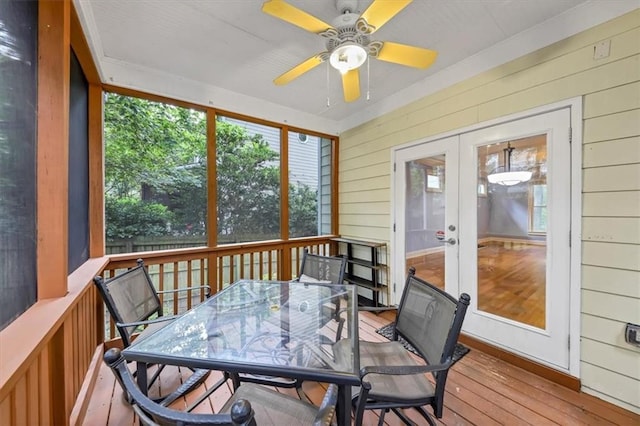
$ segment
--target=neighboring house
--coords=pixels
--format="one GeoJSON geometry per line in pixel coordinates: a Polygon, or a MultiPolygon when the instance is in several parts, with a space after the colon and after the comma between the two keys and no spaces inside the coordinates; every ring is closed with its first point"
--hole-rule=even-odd
{"type": "MultiPolygon", "coordinates": [[[[290,131],[288,136],[289,140],[289,183],[293,185],[305,185],[318,192],[318,214],[319,234],[329,234],[331,227],[331,183],[329,179],[331,160],[330,141],[323,140],[319,137],[290,131]]],[[[250,135],[258,134],[263,136],[265,140],[275,152],[280,153],[280,130],[276,128],[223,116],[219,119],[244,127],[250,135]]]]}
{"type": "MultiPolygon", "coordinates": [[[[289,132],[289,145],[295,145],[295,149],[291,149],[289,166],[290,182],[304,184],[316,189],[319,180],[318,147],[320,137],[306,135],[296,132],[289,132]]],[[[246,129],[251,135],[260,134],[275,152],[280,153],[280,133],[279,129],[232,118],[221,116],[221,120],[236,124],[246,129]]]]}

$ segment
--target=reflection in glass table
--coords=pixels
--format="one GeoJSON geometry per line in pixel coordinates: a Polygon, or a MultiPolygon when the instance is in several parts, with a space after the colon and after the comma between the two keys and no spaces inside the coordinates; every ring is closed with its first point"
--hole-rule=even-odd
{"type": "Polygon", "coordinates": [[[350,386],[360,386],[358,358],[354,357],[348,362],[335,363],[330,346],[338,340],[345,339],[353,346],[351,353],[358,354],[358,329],[356,297],[353,286],[335,284],[240,280],[215,295],[157,332],[141,340],[137,340],[122,353],[126,360],[138,362],[138,381],[141,389],[146,389],[146,363],[158,363],[231,372],[295,378],[338,384],[340,392],[337,410],[338,424],[350,424],[350,386]],[[338,309],[341,325],[334,316],[338,309]]]}

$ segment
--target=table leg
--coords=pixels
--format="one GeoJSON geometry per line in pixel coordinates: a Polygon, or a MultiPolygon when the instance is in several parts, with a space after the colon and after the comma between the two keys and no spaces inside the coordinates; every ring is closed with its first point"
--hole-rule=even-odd
{"type": "Polygon", "coordinates": [[[137,381],[139,389],[143,392],[144,395],[148,395],[148,387],[147,368],[147,364],[143,362],[137,362],[137,381]]]}
{"type": "Polygon", "coordinates": [[[347,426],[351,425],[351,385],[338,385],[338,397],[336,409],[336,418],[338,426],[347,426]]]}

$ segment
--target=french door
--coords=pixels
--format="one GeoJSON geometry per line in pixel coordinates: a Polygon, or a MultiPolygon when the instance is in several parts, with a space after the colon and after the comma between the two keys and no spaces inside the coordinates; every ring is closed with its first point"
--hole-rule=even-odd
{"type": "Polygon", "coordinates": [[[394,265],[397,302],[408,267],[415,266],[417,275],[455,295],[465,292],[471,295],[471,303],[463,327],[464,333],[561,370],[569,371],[571,176],[571,152],[569,140],[570,110],[565,108],[401,149],[395,151],[394,202],[394,265]]]}

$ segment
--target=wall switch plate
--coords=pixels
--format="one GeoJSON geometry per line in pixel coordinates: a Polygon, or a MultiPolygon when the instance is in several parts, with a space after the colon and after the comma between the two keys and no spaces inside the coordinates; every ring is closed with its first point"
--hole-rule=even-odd
{"type": "Polygon", "coordinates": [[[607,41],[601,41],[594,45],[594,52],[593,59],[597,60],[599,59],[603,59],[609,56],[610,54],[610,47],[611,41],[609,40],[605,40],[607,41]]]}
{"type": "Polygon", "coordinates": [[[627,323],[625,330],[625,341],[633,345],[640,347],[640,325],[629,323],[627,323]]]}

